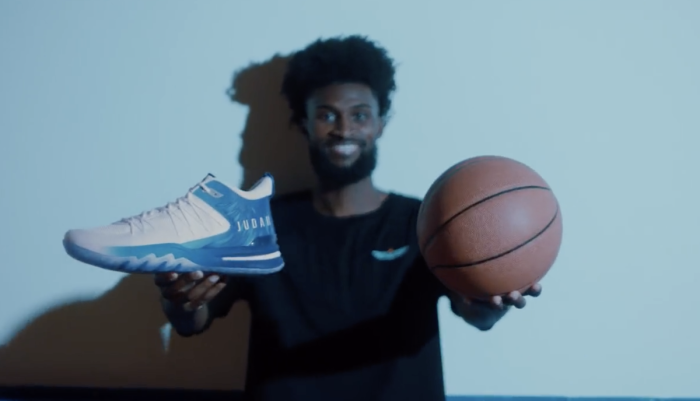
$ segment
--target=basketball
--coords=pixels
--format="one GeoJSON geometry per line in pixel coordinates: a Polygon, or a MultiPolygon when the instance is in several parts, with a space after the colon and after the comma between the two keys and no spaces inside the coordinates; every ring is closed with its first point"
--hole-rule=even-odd
{"type": "Polygon", "coordinates": [[[447,288],[469,299],[486,300],[495,295],[505,295],[513,291],[523,292],[543,278],[555,262],[562,242],[562,218],[558,202],[552,190],[541,176],[525,164],[505,157],[493,156],[481,156],[465,160],[449,168],[431,185],[420,207],[417,224],[420,250],[429,268],[447,288]]]}

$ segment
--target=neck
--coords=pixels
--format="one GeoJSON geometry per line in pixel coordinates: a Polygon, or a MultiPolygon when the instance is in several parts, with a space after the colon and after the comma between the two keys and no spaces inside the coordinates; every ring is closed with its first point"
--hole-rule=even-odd
{"type": "Polygon", "coordinates": [[[317,211],[323,214],[338,217],[346,217],[369,213],[378,209],[386,198],[387,194],[377,189],[373,184],[371,177],[368,177],[358,182],[338,189],[323,191],[319,185],[314,191],[313,203],[317,211]]]}

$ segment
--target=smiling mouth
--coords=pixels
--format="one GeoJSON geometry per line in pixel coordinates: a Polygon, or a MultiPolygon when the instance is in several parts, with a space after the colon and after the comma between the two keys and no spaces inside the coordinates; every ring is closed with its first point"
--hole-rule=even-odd
{"type": "Polygon", "coordinates": [[[360,148],[359,144],[355,143],[339,143],[329,146],[328,148],[331,153],[341,156],[349,156],[357,152],[360,148]]]}

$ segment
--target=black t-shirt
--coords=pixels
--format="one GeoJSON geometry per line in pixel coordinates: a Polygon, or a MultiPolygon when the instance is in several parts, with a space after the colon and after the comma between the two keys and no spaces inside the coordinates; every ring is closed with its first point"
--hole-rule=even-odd
{"type": "Polygon", "coordinates": [[[281,272],[267,276],[246,278],[234,282],[236,297],[248,300],[252,315],[246,386],[246,394],[249,400],[300,401],[412,401],[441,401],[445,400],[437,309],[438,298],[446,293],[444,288],[426,267],[419,252],[416,233],[416,221],[420,200],[391,193],[378,210],[367,214],[345,218],[324,216],[316,211],[307,192],[275,199],[272,203],[272,213],[285,266],[281,272]]]}

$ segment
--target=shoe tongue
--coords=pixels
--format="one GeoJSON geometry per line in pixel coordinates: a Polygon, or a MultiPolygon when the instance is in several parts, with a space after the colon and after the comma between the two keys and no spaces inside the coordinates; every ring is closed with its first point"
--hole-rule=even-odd
{"type": "Polygon", "coordinates": [[[214,180],[216,180],[216,178],[213,174],[209,173],[208,173],[206,177],[200,182],[203,184],[205,184],[214,180]]]}
{"type": "Polygon", "coordinates": [[[215,181],[219,184],[230,189],[230,190],[235,192],[237,190],[224,182],[216,178],[213,174],[209,173],[208,173],[206,177],[200,182],[200,184],[204,185],[209,183],[213,181],[215,181]]]}

